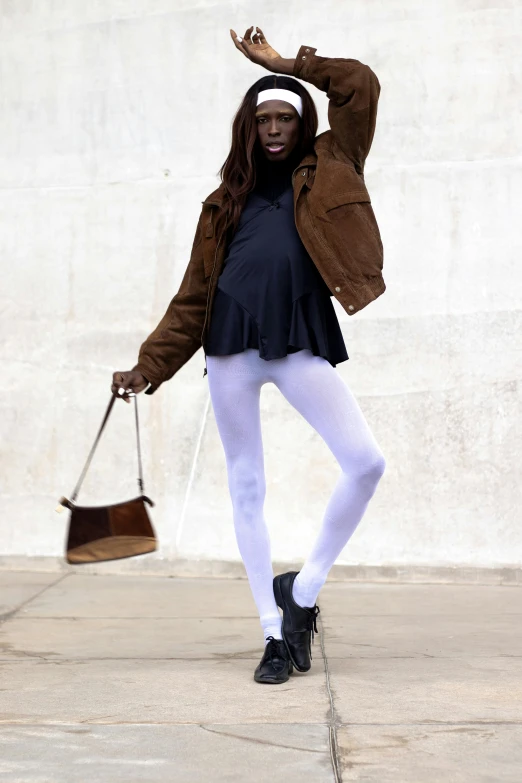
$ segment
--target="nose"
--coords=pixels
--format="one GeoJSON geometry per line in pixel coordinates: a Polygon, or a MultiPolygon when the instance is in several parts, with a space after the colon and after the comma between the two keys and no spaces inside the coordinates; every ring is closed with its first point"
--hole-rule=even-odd
{"type": "Polygon", "coordinates": [[[276,120],[274,119],[270,122],[270,127],[268,131],[268,135],[271,136],[279,136],[280,132],[277,126],[276,120]]]}

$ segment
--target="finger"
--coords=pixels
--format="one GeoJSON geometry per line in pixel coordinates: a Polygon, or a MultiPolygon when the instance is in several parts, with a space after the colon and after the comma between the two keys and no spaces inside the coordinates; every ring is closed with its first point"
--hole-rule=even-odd
{"type": "Polygon", "coordinates": [[[245,51],[242,45],[242,41],[243,39],[237,37],[234,31],[230,29],[231,36],[237,49],[240,51],[248,58],[248,56],[245,51]]]}
{"type": "Polygon", "coordinates": [[[249,60],[251,60],[250,53],[252,49],[252,44],[250,40],[246,40],[244,37],[238,45],[238,47],[249,60]]]}
{"type": "Polygon", "coordinates": [[[115,394],[115,396],[124,400],[125,402],[130,403],[131,399],[129,398],[136,395],[133,394],[129,396],[128,391],[130,390],[126,390],[122,387],[120,387],[115,394]]]}
{"type": "Polygon", "coordinates": [[[266,44],[267,42],[263,32],[260,28],[256,26],[256,31],[257,29],[260,40],[261,43],[266,44]]]}
{"type": "Polygon", "coordinates": [[[251,59],[250,54],[252,44],[250,41],[248,42],[244,39],[243,39],[240,45],[241,50],[242,50],[245,55],[249,60],[251,59]]]}
{"type": "Polygon", "coordinates": [[[247,44],[251,44],[251,39],[250,41],[251,34],[254,28],[253,25],[246,30],[242,40],[247,42],[247,44]]]}

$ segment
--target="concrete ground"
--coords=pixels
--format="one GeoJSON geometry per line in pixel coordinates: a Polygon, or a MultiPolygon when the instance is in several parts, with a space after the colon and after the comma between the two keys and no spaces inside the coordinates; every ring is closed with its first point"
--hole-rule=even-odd
{"type": "Polygon", "coordinates": [[[205,783],[268,781],[272,783],[358,781],[369,783],[521,783],[522,771],[522,587],[501,586],[364,584],[332,582],[323,587],[312,670],[279,686],[257,685],[252,675],[262,652],[262,635],[246,580],[86,575],[80,568],[66,574],[0,571],[0,780],[10,783],[160,782],[205,783]]]}

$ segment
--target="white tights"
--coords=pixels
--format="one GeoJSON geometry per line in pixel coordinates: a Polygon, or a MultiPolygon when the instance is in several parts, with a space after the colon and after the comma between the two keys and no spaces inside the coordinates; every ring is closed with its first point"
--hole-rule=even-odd
{"type": "Polygon", "coordinates": [[[261,358],[257,350],[248,349],[243,352],[224,356],[207,356],[208,383],[216,422],[225,454],[236,538],[265,636],[281,637],[281,619],[274,596],[270,541],[263,511],[266,488],[260,414],[260,391],[263,384],[273,382],[288,401],[321,436],[340,465],[341,473],[326,508],[317,540],[294,583],[293,597],[300,606],[312,607],[331,567],[358,525],[385,469],[385,459],[354,396],[336,369],[326,360],[305,349],[278,359],[268,361],[261,358]]]}

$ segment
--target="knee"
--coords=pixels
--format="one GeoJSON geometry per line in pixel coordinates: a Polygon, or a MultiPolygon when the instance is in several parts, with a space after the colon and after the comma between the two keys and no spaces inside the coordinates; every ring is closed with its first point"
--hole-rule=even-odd
{"type": "Polygon", "coordinates": [[[357,461],[357,470],[356,468],[357,479],[361,486],[367,488],[372,494],[376,489],[379,482],[385,471],[386,465],[386,460],[383,454],[380,450],[374,450],[368,452],[357,461]]]}

